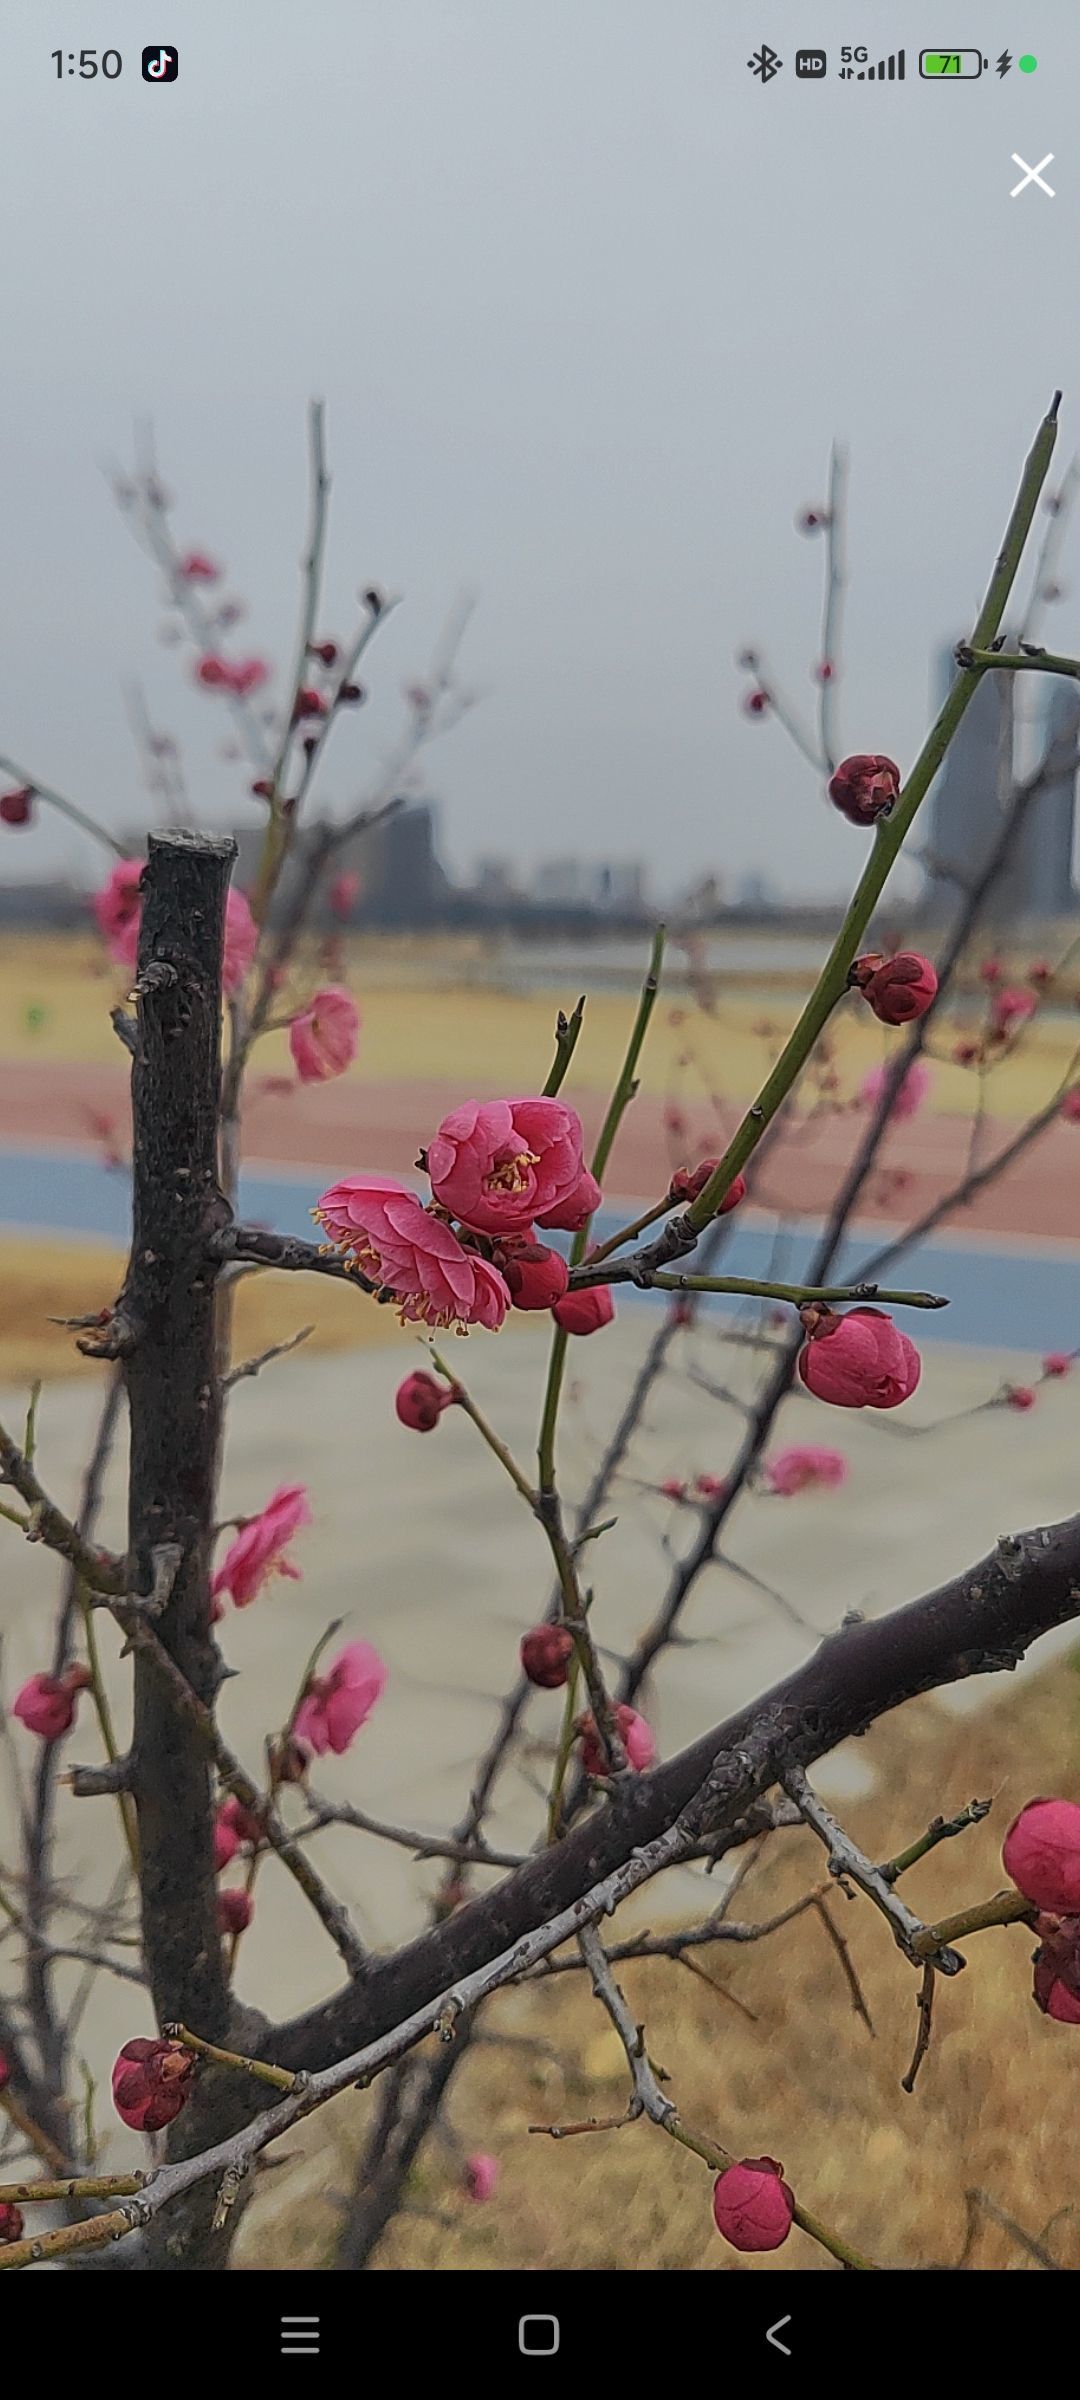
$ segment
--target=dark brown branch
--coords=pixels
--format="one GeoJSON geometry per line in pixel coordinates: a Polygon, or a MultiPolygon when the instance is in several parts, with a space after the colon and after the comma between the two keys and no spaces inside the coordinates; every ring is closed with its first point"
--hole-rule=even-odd
{"type": "Polygon", "coordinates": [[[882,1619],[851,1625],[822,1644],[814,1657],[766,1695],[664,1765],[621,1783],[612,1803],[591,1814],[560,1842],[388,1960],[371,1960],[352,1986],[275,2035],[274,2054],[285,2067],[304,2067],[347,2054],[550,1919],[575,1895],[599,1881],[674,1823],[709,1778],[695,1839],[731,1824],[793,1765],[804,1767],[912,1697],[971,1675],[1012,1668],[1041,1634],[1080,1615],[1080,1517],[1022,1535],[948,1584],[882,1619]]]}
{"type": "MultiPolygon", "coordinates": [[[[133,1068],[133,1233],[121,1313],[141,1329],[124,1367],[131,1421],[129,1546],[135,1592],[153,1593],[163,1547],[175,1551],[175,1574],[157,1622],[157,1641],[201,1702],[209,1707],[219,1679],[219,1660],[211,1629],[209,1575],[221,1400],[215,1369],[215,1269],[207,1255],[209,1237],[225,1213],[217,1179],[216,1139],[220,1076],[221,967],[224,909],[234,842],[177,831],[149,838],[138,956],[139,1042],[133,1068]]],[[[210,1764],[205,1747],[149,1643],[136,1643],[131,1781],[138,1814],[142,1916],[147,1970],[159,2020],[194,2021],[208,2039],[224,2039],[230,2007],[215,1916],[210,1764]]]]}

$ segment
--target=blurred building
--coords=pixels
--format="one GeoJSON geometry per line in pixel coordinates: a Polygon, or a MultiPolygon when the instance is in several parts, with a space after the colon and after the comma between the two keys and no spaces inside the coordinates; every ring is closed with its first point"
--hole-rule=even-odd
{"type": "Polygon", "coordinates": [[[596,861],[577,857],[562,857],[539,863],[527,896],[535,908],[543,910],[592,912],[633,920],[648,916],[647,871],[641,860],[596,861]]]}
{"type": "MultiPolygon", "coordinates": [[[[407,806],[381,824],[341,845],[334,854],[333,876],[354,875],[359,879],[357,892],[348,920],[393,928],[421,927],[445,920],[456,894],[439,861],[436,849],[436,811],[428,803],[407,806]]],[[[246,828],[237,832],[238,858],[233,880],[243,888],[254,882],[263,837],[262,828],[246,828]]],[[[287,911],[297,869],[294,861],[283,872],[273,912],[276,917],[287,911]]]]}
{"type": "MultiPolygon", "coordinates": [[[[953,914],[960,879],[965,884],[978,877],[999,837],[1003,817],[1019,774],[1016,733],[1016,675],[986,673],[958,728],[932,791],[922,907],[931,922],[953,914]]],[[[1077,769],[1064,768],[1031,803],[987,900],[986,915],[990,923],[1004,924],[1026,918],[1065,917],[1077,905],[1072,873],[1077,769]]],[[[1037,758],[1054,747],[1067,757],[1080,731],[1080,698],[1072,685],[1047,680],[1051,693],[1040,718],[1037,758]]],[[[951,648],[939,659],[936,702],[939,706],[956,670],[951,648]]]]}

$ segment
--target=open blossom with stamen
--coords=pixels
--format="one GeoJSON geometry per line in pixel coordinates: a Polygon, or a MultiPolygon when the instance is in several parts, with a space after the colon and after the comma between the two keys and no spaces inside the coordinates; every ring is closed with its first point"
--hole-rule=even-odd
{"type": "Polygon", "coordinates": [[[196,2065],[196,2055],[179,2043],[163,2038],[136,2038],[124,2045],[114,2063],[111,2080],[114,2106],[124,2122],[137,2131],[158,2132],[178,2116],[187,2100],[196,2065]]]}
{"type": "Polygon", "coordinates": [[[389,1178],[378,1176],[347,1177],[324,1192],[312,1213],[334,1243],[367,1275],[396,1296],[402,1320],[438,1327],[479,1325],[495,1331],[502,1323],[511,1298],[500,1272],[477,1254],[466,1250],[450,1227],[423,1207],[415,1194],[389,1178]]]}
{"type": "Polygon", "coordinates": [[[799,1374],[806,1387],[817,1397],[836,1406],[890,1409],[899,1405],[915,1391],[921,1375],[921,1360],[913,1343],[884,1311],[861,1307],[839,1315],[827,1309],[803,1313],[804,1324],[812,1313],[806,1342],[798,1357],[799,1374]]]}
{"type": "Polygon", "coordinates": [[[91,1686],[92,1678],[86,1666],[76,1665],[58,1677],[45,1672],[32,1675],[16,1694],[11,1706],[11,1714],[31,1732],[49,1743],[58,1741],[74,1723],[78,1695],[91,1686]]]}
{"type": "Polygon", "coordinates": [[[340,986],[330,986],[316,992],[306,1008],[292,1018],[289,1028],[290,1049],[301,1082],[306,1083],[330,1079],[344,1072],[356,1055],[358,1045],[359,1013],[351,995],[340,986]]]}
{"type": "Polygon", "coordinates": [[[263,1511],[248,1521],[236,1535],[212,1581],[212,1594],[216,1598],[227,1591],[239,1608],[249,1605],[273,1576],[299,1581],[301,1572],[285,1551],[297,1532],[312,1522],[307,1487],[301,1485],[277,1488],[263,1511]]]}
{"type": "Polygon", "coordinates": [[[792,1447],[781,1452],[765,1465],[765,1477],[769,1490],[783,1496],[790,1496],[809,1488],[838,1488],[846,1479],[848,1470],[847,1461],[843,1454],[831,1449],[809,1445],[792,1447]]]}
{"type": "Polygon", "coordinates": [[[313,1675],[295,1713],[290,1731],[294,1740],[320,1757],[331,1751],[338,1756],[346,1751],[384,1691],[389,1670],[371,1644],[360,1640],[346,1646],[324,1674],[313,1675]]]}
{"type": "Polygon", "coordinates": [[[538,1097],[505,1101],[469,1102],[449,1114],[440,1124],[425,1157],[435,1197],[447,1211],[471,1228],[492,1235],[525,1231],[539,1215],[551,1213],[574,1192],[582,1177],[582,1127],[576,1112],[557,1099],[538,1097]]]}

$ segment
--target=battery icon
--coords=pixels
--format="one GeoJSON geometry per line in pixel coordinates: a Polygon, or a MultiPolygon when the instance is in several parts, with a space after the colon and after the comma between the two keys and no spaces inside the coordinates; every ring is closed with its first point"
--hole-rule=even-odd
{"type": "Polygon", "coordinates": [[[919,53],[919,75],[925,79],[974,79],[980,76],[987,62],[980,51],[968,48],[959,50],[924,50],[919,53]]]}

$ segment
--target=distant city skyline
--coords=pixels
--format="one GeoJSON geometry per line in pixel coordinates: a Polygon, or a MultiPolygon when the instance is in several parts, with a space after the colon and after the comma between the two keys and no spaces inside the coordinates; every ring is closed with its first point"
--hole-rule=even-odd
{"type": "MultiPolygon", "coordinates": [[[[5,263],[4,574],[0,605],[0,750],[115,827],[147,818],[127,713],[137,683],[155,724],[181,739],[190,786],[208,822],[259,821],[238,762],[222,757],[226,712],[161,640],[157,582],[111,503],[108,471],[130,464],[134,427],[151,420],[180,538],[224,561],[227,590],[250,604],[242,639],[288,680],[306,519],[305,410],[324,397],[333,488],[321,633],[344,636],[371,581],[405,595],[365,661],[371,699],[337,735],[318,800],[344,809],[363,791],[396,739],[402,687],[424,672],[456,594],[476,594],[461,668],[478,701],[425,766],[449,871],[463,882],[483,857],[645,859],[659,901],[701,876],[769,876],[794,900],[850,891],[862,848],[774,720],[746,715],[737,654],[756,644],[802,720],[812,725],[819,689],[823,545],[796,532],[800,512],[821,505],[833,438],[850,456],[849,579],[835,695],[841,746],[912,760],[927,724],[934,647],[973,620],[1034,428],[1055,386],[1066,388],[1056,476],[1080,443],[1080,333],[1069,301],[1080,234],[1080,181],[1062,168],[1056,197],[1009,197],[1015,146],[1072,158],[1080,15],[1033,0],[1038,76],[985,77],[965,92],[775,77],[766,90],[746,70],[762,26],[751,0],[384,0],[319,0],[302,27],[290,0],[260,0],[259,13],[184,0],[179,80],[157,92],[141,81],[131,47],[114,83],[56,82],[38,9],[4,10],[0,40],[0,185],[13,238],[5,263]]],[[[0,847],[0,877],[98,873],[86,840],[48,818],[0,847]]],[[[1057,648],[1080,651],[1080,523],[1069,524],[1047,633],[1057,648]]],[[[979,38],[998,49],[1017,34],[1012,0],[981,0],[979,38]]],[[[79,45],[116,41],[105,0],[79,0],[79,45]]],[[[851,35],[840,0],[821,0],[815,33],[851,35]]],[[[911,862],[897,871],[897,897],[918,888],[911,862]]]]}

